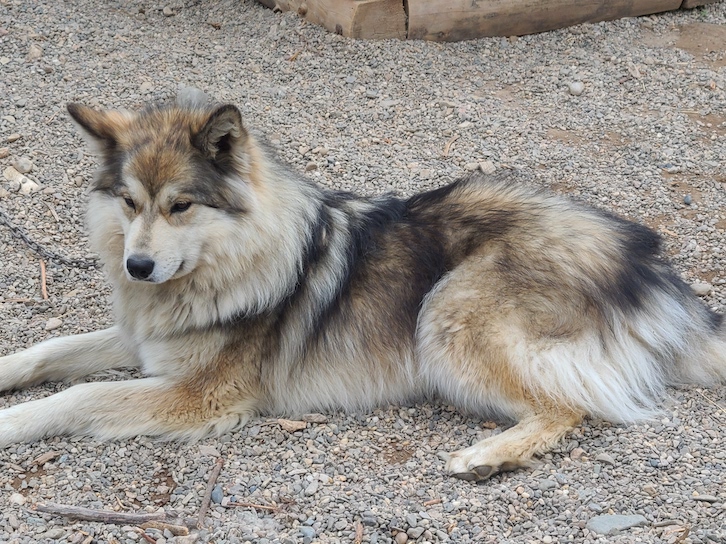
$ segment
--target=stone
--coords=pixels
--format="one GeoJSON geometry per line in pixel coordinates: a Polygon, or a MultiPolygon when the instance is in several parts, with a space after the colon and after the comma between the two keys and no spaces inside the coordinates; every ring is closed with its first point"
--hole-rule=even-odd
{"type": "Polygon", "coordinates": [[[23,194],[28,195],[36,192],[40,190],[40,185],[33,180],[23,175],[20,181],[20,192],[23,194]]]}
{"type": "Polygon", "coordinates": [[[479,168],[483,173],[487,174],[491,174],[495,172],[496,171],[496,167],[494,165],[491,161],[487,160],[479,163],[479,168]]]}
{"type": "Polygon", "coordinates": [[[310,172],[318,169],[318,165],[315,162],[311,161],[306,164],[305,169],[306,172],[310,172]]]}
{"type": "Polygon", "coordinates": [[[604,452],[599,454],[595,457],[596,462],[597,461],[602,462],[611,465],[615,465],[616,463],[615,459],[609,454],[604,452]]]}
{"type": "Polygon", "coordinates": [[[12,143],[20,139],[21,138],[21,134],[17,133],[12,133],[14,134],[10,134],[6,139],[6,140],[8,143],[12,143]]]}
{"type": "Polygon", "coordinates": [[[583,83],[579,81],[575,81],[568,84],[568,90],[571,95],[576,96],[580,96],[584,91],[584,85],[583,83]]]}
{"type": "Polygon", "coordinates": [[[224,496],[222,488],[222,486],[218,484],[213,489],[211,495],[211,499],[213,503],[217,504],[221,504],[222,501],[224,496]]]}
{"type": "Polygon", "coordinates": [[[305,496],[311,496],[315,494],[318,490],[319,486],[319,482],[317,480],[314,480],[305,488],[304,492],[303,492],[305,496]]]}
{"type": "Polygon", "coordinates": [[[46,322],[45,329],[47,331],[51,331],[57,329],[62,326],[62,321],[61,319],[56,317],[52,317],[46,322]]]}
{"type": "Polygon", "coordinates": [[[406,544],[408,541],[408,535],[404,532],[400,532],[396,534],[395,540],[396,544],[406,544]]]}
{"type": "Polygon", "coordinates": [[[639,527],[647,525],[648,523],[645,517],[641,515],[615,515],[607,514],[591,518],[586,524],[586,528],[592,532],[608,536],[613,535],[630,528],[639,527]]]}
{"type": "Polygon", "coordinates": [[[710,283],[704,282],[696,282],[690,285],[690,286],[694,293],[698,296],[706,296],[712,291],[713,287],[710,283]]]}
{"type": "Polygon", "coordinates": [[[20,157],[13,161],[13,166],[19,173],[24,174],[28,173],[33,169],[33,164],[28,157],[20,157]]]}
{"type": "Polygon", "coordinates": [[[140,91],[144,93],[151,92],[154,88],[154,84],[148,81],[144,81],[140,86],[140,91]]]}
{"type": "Polygon", "coordinates": [[[165,6],[162,11],[163,15],[166,17],[170,17],[174,15],[175,15],[175,13],[173,9],[169,6],[165,6]]]}
{"type": "Polygon", "coordinates": [[[305,414],[301,416],[302,421],[312,423],[326,423],[328,420],[327,416],[319,413],[308,413],[310,414],[305,414]]]}
{"type": "Polygon", "coordinates": [[[9,501],[11,504],[24,505],[26,501],[26,499],[22,494],[18,493],[12,493],[9,498],[9,501]]]}
{"type": "Polygon", "coordinates": [[[579,447],[575,447],[570,453],[570,458],[574,460],[578,460],[582,458],[585,454],[585,450],[579,447]]]}
{"type": "Polygon", "coordinates": [[[42,57],[43,53],[43,49],[39,45],[35,44],[31,44],[31,45],[26,56],[26,60],[31,61],[36,60],[42,57]]]}
{"type": "Polygon", "coordinates": [[[0,159],[5,158],[10,155],[10,151],[8,147],[3,147],[1,148],[0,149],[0,159]]]}
{"type": "Polygon", "coordinates": [[[410,538],[414,539],[418,539],[423,533],[426,529],[422,527],[413,527],[408,529],[407,534],[410,538]]]}

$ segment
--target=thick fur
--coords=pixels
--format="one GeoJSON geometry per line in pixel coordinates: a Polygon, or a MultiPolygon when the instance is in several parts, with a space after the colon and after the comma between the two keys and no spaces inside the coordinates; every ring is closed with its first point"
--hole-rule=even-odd
{"type": "Polygon", "coordinates": [[[196,438],[233,429],[257,414],[293,414],[329,409],[366,410],[374,406],[437,396],[474,414],[498,414],[518,422],[512,429],[449,456],[447,470],[462,478],[476,480],[528,463],[533,455],[546,451],[586,415],[623,423],[653,416],[668,384],[691,382],[710,385],[726,379],[726,327],[658,257],[659,238],[648,228],[524,185],[505,172],[492,177],[477,174],[407,200],[390,197],[368,198],[320,189],[283,166],[244,126],[235,106],[210,104],[198,91],[188,91],[175,103],[138,112],[100,112],[72,104],[68,110],[100,155],[101,165],[91,191],[88,220],[93,248],[99,253],[114,289],[115,326],[105,331],[47,341],[23,352],[0,358],[0,388],[8,390],[47,380],[77,378],[102,369],[139,365],[149,377],[125,382],[80,384],[44,399],[0,411],[0,446],[56,434],[89,434],[108,439],[145,434],[169,438],[196,438]]]}

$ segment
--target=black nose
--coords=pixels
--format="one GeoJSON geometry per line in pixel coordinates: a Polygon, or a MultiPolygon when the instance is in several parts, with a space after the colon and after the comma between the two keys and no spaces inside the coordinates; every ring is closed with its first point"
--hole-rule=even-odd
{"type": "Polygon", "coordinates": [[[155,264],[153,260],[145,257],[132,256],[127,259],[126,266],[129,273],[133,278],[140,280],[146,280],[149,278],[153,271],[155,264]]]}

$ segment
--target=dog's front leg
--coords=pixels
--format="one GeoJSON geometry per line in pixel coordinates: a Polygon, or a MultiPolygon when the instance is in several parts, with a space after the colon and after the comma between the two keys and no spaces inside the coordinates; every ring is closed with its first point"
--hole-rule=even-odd
{"type": "Polygon", "coordinates": [[[93,382],[76,385],[49,397],[20,404],[0,411],[0,448],[14,444],[34,441],[48,436],[65,435],[90,435],[100,439],[119,439],[142,435],[156,436],[165,439],[197,439],[209,434],[221,434],[246,422],[255,409],[253,397],[240,388],[201,388],[197,382],[171,383],[165,377],[151,377],[119,382],[93,382]]]}
{"type": "Polygon", "coordinates": [[[126,347],[119,328],[115,326],[104,330],[80,335],[56,338],[42,342],[26,350],[0,358],[0,391],[26,387],[30,385],[47,381],[68,380],[77,379],[94,372],[113,368],[139,366],[140,362],[135,354],[126,347]]]}

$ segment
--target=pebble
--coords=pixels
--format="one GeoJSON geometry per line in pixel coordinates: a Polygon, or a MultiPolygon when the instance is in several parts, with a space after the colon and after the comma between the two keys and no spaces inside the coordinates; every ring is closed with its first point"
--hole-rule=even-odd
{"type": "Polygon", "coordinates": [[[691,194],[686,194],[683,199],[685,205],[691,205],[693,201],[691,194]]]}
{"type": "Polygon", "coordinates": [[[366,93],[366,97],[371,99],[376,98],[377,98],[379,94],[378,91],[374,90],[367,90],[366,93]]]}
{"type": "Polygon", "coordinates": [[[15,170],[22,174],[29,173],[33,168],[33,164],[29,158],[24,156],[18,158],[13,162],[13,166],[15,170]]]}
{"type": "Polygon", "coordinates": [[[306,164],[305,169],[306,172],[310,172],[318,169],[318,164],[312,161],[311,161],[306,164]]]}
{"type": "Polygon", "coordinates": [[[721,500],[717,497],[713,495],[700,494],[694,496],[693,499],[697,501],[711,503],[715,503],[720,501],[721,500]]]}
{"type": "Polygon", "coordinates": [[[313,480],[304,490],[304,495],[307,496],[311,496],[318,492],[319,484],[318,480],[313,480]]]}
{"type": "Polygon", "coordinates": [[[616,465],[616,462],[614,458],[609,454],[605,452],[601,453],[599,453],[595,458],[595,460],[601,462],[606,463],[610,465],[616,465]]]}
{"type": "Polygon", "coordinates": [[[576,81],[568,84],[568,90],[571,95],[575,96],[579,96],[583,93],[584,89],[584,84],[580,81],[576,81]]]}
{"type": "Polygon", "coordinates": [[[140,86],[140,91],[143,93],[147,93],[153,91],[154,87],[153,83],[149,81],[144,81],[140,86]]]}
{"type": "Polygon", "coordinates": [[[395,539],[396,544],[405,544],[408,542],[409,538],[406,532],[400,532],[396,534],[395,539]]]}
{"type": "Polygon", "coordinates": [[[21,506],[25,504],[26,500],[25,496],[19,493],[12,493],[9,498],[9,502],[12,504],[21,505],[21,506]]]}
{"type": "Polygon", "coordinates": [[[11,133],[6,139],[7,142],[10,143],[16,142],[18,140],[22,137],[21,134],[17,133],[11,133]]]}
{"type": "Polygon", "coordinates": [[[487,160],[480,163],[479,164],[479,168],[483,173],[488,174],[493,174],[496,170],[496,168],[492,162],[487,160]]]}
{"type": "Polygon", "coordinates": [[[713,285],[709,283],[705,282],[695,282],[690,285],[693,292],[698,296],[707,296],[713,289],[713,285]]]}
{"type": "Polygon", "coordinates": [[[586,453],[584,449],[579,447],[575,447],[570,453],[570,458],[574,460],[580,460],[585,454],[586,453]]]}
{"type": "Polygon", "coordinates": [[[53,318],[48,319],[45,325],[45,330],[47,331],[51,331],[57,329],[61,327],[63,323],[61,319],[56,317],[51,317],[53,318]]]}
{"type": "Polygon", "coordinates": [[[0,159],[2,159],[8,157],[10,153],[10,151],[8,147],[1,147],[0,150],[0,159]]]}
{"type": "Polygon", "coordinates": [[[217,504],[221,504],[224,497],[224,495],[223,490],[221,485],[218,484],[214,486],[214,487],[211,494],[211,499],[213,503],[217,504]]]}
{"type": "Polygon", "coordinates": [[[616,534],[624,530],[635,527],[639,527],[647,525],[648,523],[645,517],[641,515],[624,515],[606,514],[591,518],[586,525],[587,529],[595,533],[608,536],[616,534]]]}
{"type": "Polygon", "coordinates": [[[538,489],[541,491],[547,491],[553,489],[557,487],[557,483],[549,479],[544,479],[546,480],[541,480],[538,485],[538,489]]]}
{"type": "Polygon", "coordinates": [[[170,17],[174,15],[175,15],[174,9],[169,6],[165,6],[162,11],[163,15],[166,17],[170,17]]]}
{"type": "Polygon", "coordinates": [[[26,56],[26,60],[31,61],[39,59],[43,56],[43,51],[42,47],[37,44],[31,44],[31,45],[26,56]]]}
{"type": "Polygon", "coordinates": [[[33,180],[25,176],[19,179],[20,185],[20,193],[26,195],[34,193],[40,190],[40,185],[33,180]]]}

